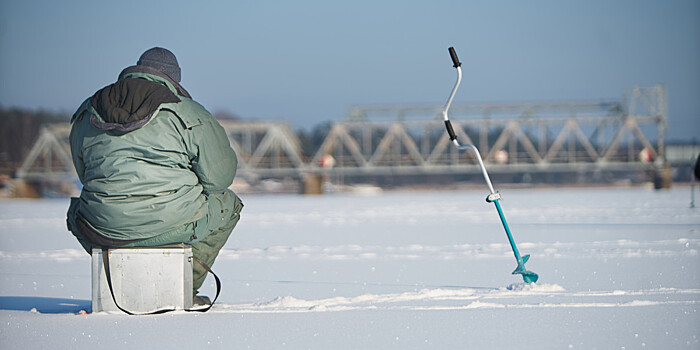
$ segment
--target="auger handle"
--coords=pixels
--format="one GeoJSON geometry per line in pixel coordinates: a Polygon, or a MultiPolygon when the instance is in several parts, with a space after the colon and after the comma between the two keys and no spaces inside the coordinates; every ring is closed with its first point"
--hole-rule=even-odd
{"type": "Polygon", "coordinates": [[[461,66],[461,63],[458,58],[455,50],[454,47],[449,47],[448,50],[450,54],[453,63],[453,67],[456,68],[461,66]]]}

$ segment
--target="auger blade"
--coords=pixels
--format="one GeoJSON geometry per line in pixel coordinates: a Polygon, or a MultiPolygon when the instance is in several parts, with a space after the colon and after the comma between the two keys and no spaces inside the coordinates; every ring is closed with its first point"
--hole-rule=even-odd
{"type": "Polygon", "coordinates": [[[521,274],[523,278],[526,283],[536,283],[539,277],[536,273],[532,272],[533,271],[526,270],[524,265],[529,259],[529,255],[526,255],[522,257],[522,261],[520,262],[516,268],[512,273],[513,274],[521,274]]]}

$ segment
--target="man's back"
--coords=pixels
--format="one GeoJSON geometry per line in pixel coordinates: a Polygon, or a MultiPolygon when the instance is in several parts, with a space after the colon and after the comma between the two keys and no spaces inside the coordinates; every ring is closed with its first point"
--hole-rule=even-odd
{"type": "Polygon", "coordinates": [[[235,173],[236,160],[223,131],[210,114],[195,102],[187,98],[176,95],[165,87],[158,77],[139,73],[131,75],[101,90],[83,104],[74,117],[71,138],[74,162],[83,186],[80,211],[84,218],[105,236],[117,239],[141,239],[153,237],[199,219],[206,215],[204,190],[200,177],[206,178],[222,164],[228,165],[216,173],[218,190],[223,190],[230,185],[235,173]],[[213,142],[219,143],[207,147],[207,159],[219,159],[216,166],[209,164],[198,169],[191,164],[200,160],[201,146],[213,142]]]}

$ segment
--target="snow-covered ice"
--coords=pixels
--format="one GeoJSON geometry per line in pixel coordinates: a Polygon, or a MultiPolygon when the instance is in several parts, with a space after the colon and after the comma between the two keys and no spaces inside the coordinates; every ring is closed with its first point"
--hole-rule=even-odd
{"type": "MultiPolygon", "coordinates": [[[[213,268],[223,281],[222,296],[209,313],[177,312],[152,316],[129,316],[117,313],[77,314],[90,308],[90,259],[64,226],[68,199],[0,201],[0,349],[78,348],[209,348],[376,349],[409,348],[639,349],[700,348],[700,208],[689,208],[690,188],[676,185],[672,190],[657,191],[645,188],[504,189],[502,206],[521,254],[532,254],[527,268],[541,275],[537,284],[524,285],[520,276],[509,274],[517,266],[494,206],[484,201],[487,190],[392,192],[366,196],[335,194],[319,196],[279,195],[247,195],[241,221],[213,268]]],[[[211,295],[215,290],[213,280],[208,278],[203,291],[211,295]]]]}

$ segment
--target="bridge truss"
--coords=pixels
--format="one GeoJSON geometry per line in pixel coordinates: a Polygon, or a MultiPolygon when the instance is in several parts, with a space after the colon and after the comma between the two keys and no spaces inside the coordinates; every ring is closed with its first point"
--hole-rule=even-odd
{"type": "MultiPolygon", "coordinates": [[[[461,144],[470,143],[479,147],[489,174],[622,171],[658,170],[664,163],[664,137],[668,114],[666,91],[662,85],[649,88],[633,88],[622,100],[567,103],[545,103],[453,105],[450,119],[461,144]]],[[[472,174],[480,171],[473,154],[457,151],[451,144],[444,129],[439,107],[394,106],[354,108],[347,121],[334,123],[318,149],[311,154],[304,154],[299,140],[286,124],[268,122],[221,121],[239,160],[238,175],[250,181],[267,178],[303,177],[307,174],[349,176],[472,174]],[[372,121],[374,115],[388,116],[394,121],[372,121]]],[[[38,139],[17,173],[18,177],[32,181],[55,181],[75,176],[68,144],[69,124],[54,124],[43,128],[38,139]]]]}
{"type": "MultiPolygon", "coordinates": [[[[626,101],[601,101],[586,103],[561,103],[505,105],[501,104],[485,105],[452,106],[453,127],[461,144],[474,144],[480,149],[484,162],[490,173],[541,172],[568,172],[649,169],[660,166],[664,161],[664,137],[667,117],[666,96],[663,86],[650,88],[634,88],[626,101]]],[[[353,120],[334,124],[326,139],[312,158],[311,167],[317,166],[325,155],[331,155],[335,161],[332,172],[349,175],[384,175],[480,173],[474,154],[457,151],[451,144],[444,129],[439,107],[374,107],[353,110],[353,120]],[[370,122],[367,116],[373,114],[393,114],[397,122],[370,122]],[[421,121],[406,119],[413,115],[424,115],[421,121]]]]}

